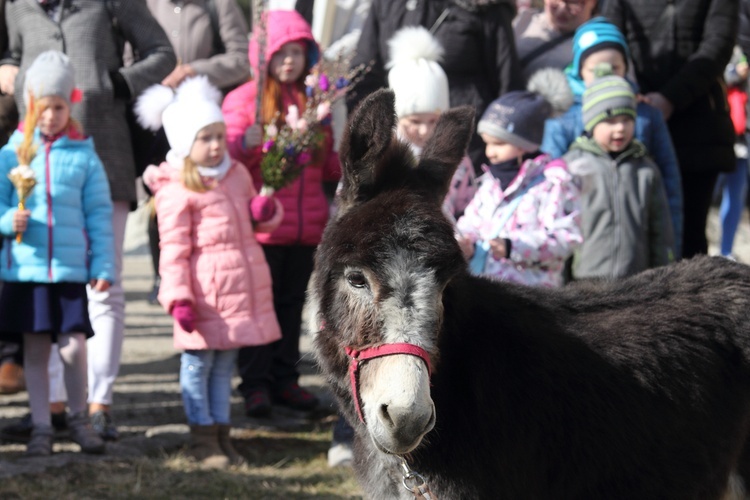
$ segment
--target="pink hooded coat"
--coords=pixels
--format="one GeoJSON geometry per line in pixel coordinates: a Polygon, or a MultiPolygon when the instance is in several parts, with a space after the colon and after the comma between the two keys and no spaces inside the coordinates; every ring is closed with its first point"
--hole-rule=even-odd
{"type": "MultiPolygon", "coordinates": [[[[337,182],[341,174],[338,156],[333,150],[332,130],[327,125],[320,160],[309,164],[294,182],[276,192],[275,196],[283,204],[285,215],[280,227],[271,234],[258,235],[258,241],[265,245],[303,245],[314,246],[319,243],[329,215],[329,205],[322,188],[322,182],[337,182]]],[[[262,182],[260,171],[261,147],[246,149],[244,145],[244,136],[246,129],[255,123],[257,82],[251,81],[229,93],[224,100],[222,108],[227,128],[227,141],[230,155],[247,166],[255,182],[256,188],[260,189],[262,182]]],[[[296,41],[305,41],[309,47],[308,66],[319,56],[319,50],[308,24],[296,11],[268,11],[267,23],[266,64],[285,43],[296,41]]],[[[256,75],[258,70],[258,42],[253,36],[249,46],[249,60],[256,75]]],[[[285,110],[292,104],[302,108],[294,99],[290,85],[282,85],[283,106],[285,110]]]]}
{"type": "MultiPolygon", "coordinates": [[[[188,334],[174,321],[174,347],[179,350],[232,349],[244,346],[268,344],[281,338],[280,328],[274,311],[270,272],[262,249],[256,239],[248,208],[248,201],[257,194],[247,170],[236,161],[214,188],[202,193],[187,190],[180,178],[181,167],[165,162],[159,167],[149,166],[143,178],[154,194],[161,242],[159,302],[169,311],[177,301],[188,301],[194,306],[196,331],[188,334]]],[[[281,220],[276,218],[255,226],[256,231],[271,231],[281,220]]]]}

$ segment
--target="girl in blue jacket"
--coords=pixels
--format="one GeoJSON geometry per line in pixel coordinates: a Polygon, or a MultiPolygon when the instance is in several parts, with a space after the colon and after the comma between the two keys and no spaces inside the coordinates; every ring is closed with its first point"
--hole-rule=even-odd
{"type": "Polygon", "coordinates": [[[111,225],[113,211],[108,182],[103,166],[94,149],[93,141],[83,137],[79,124],[70,118],[71,104],[80,100],[80,93],[74,86],[73,73],[66,55],[51,50],[40,54],[27,71],[24,88],[27,113],[22,131],[16,131],[7,145],[0,150],[0,234],[5,238],[0,267],[0,276],[5,283],[0,296],[0,340],[24,342],[24,363],[33,427],[26,455],[36,456],[51,455],[53,435],[49,405],[48,364],[52,343],[57,343],[65,369],[65,379],[70,415],[68,422],[71,438],[85,453],[103,453],[105,449],[103,442],[90,426],[87,409],[87,362],[86,339],[94,335],[88,313],[87,284],[97,291],[105,291],[113,281],[114,247],[111,225]]]}

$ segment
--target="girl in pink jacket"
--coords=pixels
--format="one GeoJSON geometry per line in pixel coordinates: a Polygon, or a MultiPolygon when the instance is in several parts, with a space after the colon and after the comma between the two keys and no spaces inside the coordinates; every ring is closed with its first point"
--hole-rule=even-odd
{"type": "MultiPolygon", "coordinates": [[[[299,410],[311,410],[319,404],[316,396],[298,386],[299,341],[301,317],[307,283],[313,268],[313,255],[328,219],[329,207],[323,188],[323,182],[336,183],[340,176],[340,167],[337,154],[332,150],[333,140],[329,125],[325,130],[322,145],[310,153],[313,159],[293,183],[276,191],[275,196],[284,207],[284,218],[278,230],[258,237],[270,266],[273,283],[274,306],[282,329],[282,340],[270,348],[244,348],[240,350],[238,366],[242,381],[238,389],[245,399],[245,409],[248,416],[267,416],[271,410],[271,401],[299,410]]],[[[290,105],[302,111],[306,106],[305,79],[319,57],[319,50],[308,23],[295,11],[268,11],[266,19],[265,83],[262,94],[260,115],[262,123],[255,123],[257,80],[246,83],[228,94],[222,106],[226,121],[229,153],[247,165],[258,189],[261,185],[260,164],[262,157],[262,126],[274,123],[280,127],[285,120],[290,105]]],[[[254,36],[249,45],[250,64],[258,75],[259,47],[254,36]]]]}
{"type": "Polygon", "coordinates": [[[248,204],[257,193],[247,169],[228,155],[225,137],[226,129],[220,107],[221,93],[203,76],[187,80],[179,86],[175,95],[170,88],[158,85],[147,90],[139,100],[136,108],[142,124],[155,130],[163,124],[171,149],[161,167],[151,166],[144,172],[144,180],[154,194],[161,244],[160,274],[163,278],[158,299],[174,318],[174,346],[182,351],[180,381],[184,404],[192,438],[191,455],[205,467],[218,468],[244,461],[231,445],[229,439],[231,380],[239,347],[267,345],[279,339],[281,334],[273,307],[270,271],[255,234],[276,230],[283,217],[283,209],[277,201],[275,217],[263,223],[253,223],[248,204]]]}

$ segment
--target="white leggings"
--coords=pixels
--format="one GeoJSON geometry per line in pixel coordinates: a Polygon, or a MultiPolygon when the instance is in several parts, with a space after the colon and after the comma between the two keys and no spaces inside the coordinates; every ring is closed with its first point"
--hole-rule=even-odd
{"type": "MultiPolygon", "coordinates": [[[[114,235],[115,253],[115,281],[106,292],[97,292],[88,287],[89,315],[95,335],[87,341],[88,359],[88,402],[111,405],[113,398],[113,386],[119,371],[125,328],[125,299],[122,280],[123,248],[126,224],[130,207],[130,203],[115,201],[112,225],[114,235]]],[[[66,401],[62,367],[59,356],[50,356],[49,368],[50,382],[50,402],[66,401]]]]}
{"type": "Polygon", "coordinates": [[[81,333],[59,334],[58,339],[58,348],[52,357],[52,341],[49,335],[34,333],[24,334],[24,367],[33,425],[40,425],[49,426],[51,422],[49,402],[50,396],[50,388],[48,366],[50,359],[55,358],[64,366],[62,374],[67,391],[67,399],[71,414],[79,413],[86,410],[86,401],[87,355],[85,334],[81,333]]]}

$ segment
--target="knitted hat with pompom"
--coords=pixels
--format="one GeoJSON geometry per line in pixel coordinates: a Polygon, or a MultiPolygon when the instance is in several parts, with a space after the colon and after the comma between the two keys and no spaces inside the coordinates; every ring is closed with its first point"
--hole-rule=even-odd
{"type": "Polygon", "coordinates": [[[545,121],[549,118],[563,113],[570,107],[574,99],[563,71],[551,68],[547,68],[534,73],[530,79],[526,91],[514,91],[505,94],[491,103],[478,123],[478,132],[512,144],[528,152],[533,152],[539,149],[543,138],[545,121]]]}
{"type": "Polygon", "coordinates": [[[611,65],[602,62],[594,68],[596,78],[584,92],[582,106],[582,117],[585,131],[591,133],[597,124],[607,119],[615,116],[624,115],[636,118],[636,100],[631,85],[623,78],[613,74],[611,65]]]}
{"type": "Polygon", "coordinates": [[[187,79],[177,87],[176,91],[162,85],[154,85],[145,90],[136,102],[135,110],[138,121],[145,128],[156,131],[163,126],[173,155],[184,159],[189,156],[194,141],[199,131],[205,127],[214,123],[224,123],[224,119],[220,106],[222,95],[220,91],[210,83],[206,76],[202,75],[187,79]]]}
{"type": "Polygon", "coordinates": [[[389,70],[388,77],[389,87],[394,91],[396,113],[399,118],[416,113],[439,113],[449,108],[449,92],[447,76],[439,63],[444,51],[438,41],[423,27],[407,27],[400,30],[388,41],[390,60],[386,66],[389,70]]]}

